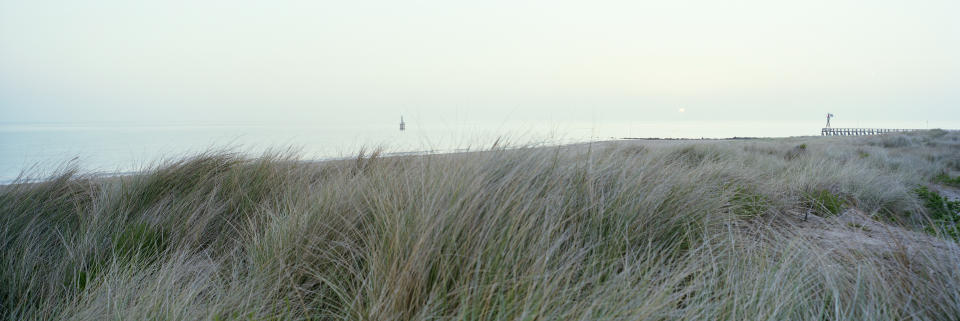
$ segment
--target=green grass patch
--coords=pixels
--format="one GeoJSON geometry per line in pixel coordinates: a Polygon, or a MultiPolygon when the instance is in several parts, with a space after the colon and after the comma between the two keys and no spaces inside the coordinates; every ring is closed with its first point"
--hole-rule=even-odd
{"type": "Polygon", "coordinates": [[[935,191],[930,190],[926,186],[922,186],[914,190],[923,203],[924,207],[933,223],[933,225],[924,227],[924,230],[933,234],[940,231],[945,236],[956,241],[960,241],[960,228],[957,223],[960,223],[960,201],[951,201],[945,198],[935,191]]]}
{"type": "Polygon", "coordinates": [[[954,177],[951,178],[948,174],[944,173],[942,173],[936,176],[935,176],[933,180],[934,182],[950,186],[956,187],[960,187],[960,176],[954,177]]]}
{"type": "Polygon", "coordinates": [[[113,238],[113,244],[114,256],[121,259],[132,261],[146,261],[151,262],[157,259],[162,252],[166,250],[169,238],[168,233],[158,226],[153,226],[143,223],[128,225],[124,230],[113,238]]]}
{"type": "Polygon", "coordinates": [[[838,195],[831,192],[825,189],[818,189],[807,193],[805,195],[807,205],[818,215],[824,217],[838,215],[847,207],[847,202],[838,195]]]}
{"type": "Polygon", "coordinates": [[[771,202],[767,197],[751,189],[741,187],[737,187],[735,190],[733,195],[730,200],[731,209],[735,216],[742,218],[751,218],[761,216],[770,208],[771,202]]]}
{"type": "Polygon", "coordinates": [[[71,292],[78,293],[82,292],[95,278],[99,276],[105,263],[92,262],[84,266],[77,266],[75,270],[68,271],[68,275],[64,280],[65,289],[71,292]]]}

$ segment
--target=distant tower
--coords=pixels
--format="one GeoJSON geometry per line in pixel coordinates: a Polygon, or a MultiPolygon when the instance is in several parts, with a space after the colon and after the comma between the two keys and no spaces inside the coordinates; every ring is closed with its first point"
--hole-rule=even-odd
{"type": "Polygon", "coordinates": [[[827,115],[827,119],[826,128],[831,128],[830,119],[835,117],[832,113],[828,113],[827,115]]]}
{"type": "Polygon", "coordinates": [[[404,131],[405,129],[405,123],[402,116],[401,115],[401,119],[400,126],[399,127],[400,131],[404,131]]]}

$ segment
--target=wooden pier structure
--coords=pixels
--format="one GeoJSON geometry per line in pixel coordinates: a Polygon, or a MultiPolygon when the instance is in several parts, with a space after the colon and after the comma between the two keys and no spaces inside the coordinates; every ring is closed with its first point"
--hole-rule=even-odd
{"type": "Polygon", "coordinates": [[[822,127],[821,136],[851,136],[876,135],[890,133],[905,132],[916,131],[920,129],[893,129],[871,128],[834,128],[827,127],[823,128],[822,127]]]}

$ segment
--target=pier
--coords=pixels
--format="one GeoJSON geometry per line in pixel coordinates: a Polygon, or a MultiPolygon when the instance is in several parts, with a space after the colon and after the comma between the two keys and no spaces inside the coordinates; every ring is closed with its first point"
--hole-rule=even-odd
{"type": "Polygon", "coordinates": [[[916,131],[920,129],[894,129],[872,128],[833,128],[827,127],[821,129],[821,136],[852,136],[875,135],[890,133],[905,132],[916,131]]]}

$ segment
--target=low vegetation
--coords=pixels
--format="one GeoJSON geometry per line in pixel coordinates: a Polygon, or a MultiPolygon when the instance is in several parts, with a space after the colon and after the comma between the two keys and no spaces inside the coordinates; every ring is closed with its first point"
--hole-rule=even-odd
{"type": "Polygon", "coordinates": [[[956,241],[960,241],[960,210],[960,201],[947,199],[942,196],[936,191],[932,191],[925,186],[921,186],[915,191],[923,203],[932,222],[926,229],[929,233],[935,233],[940,232],[956,241]]]}
{"type": "Polygon", "coordinates": [[[251,159],[224,150],[166,163],[136,175],[99,178],[69,168],[41,181],[23,179],[0,190],[0,317],[10,320],[636,320],[955,320],[960,314],[960,249],[956,242],[957,202],[943,177],[960,169],[960,133],[932,131],[867,137],[822,137],[704,141],[623,141],[564,146],[505,148],[499,145],[484,152],[420,156],[380,157],[379,151],[361,153],[354,160],[303,162],[290,153],[273,153],[251,159]]]}
{"type": "Polygon", "coordinates": [[[941,173],[935,177],[935,182],[954,187],[960,187],[960,176],[954,177],[949,177],[951,176],[945,173],[941,173]]]}

